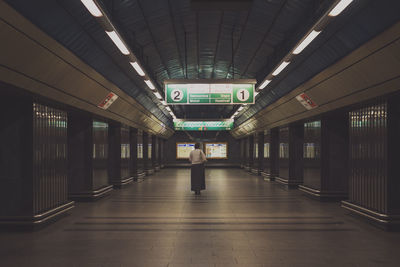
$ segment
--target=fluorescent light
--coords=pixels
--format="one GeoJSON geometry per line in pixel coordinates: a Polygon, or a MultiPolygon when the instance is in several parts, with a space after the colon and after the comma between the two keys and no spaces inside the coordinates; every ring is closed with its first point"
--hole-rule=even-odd
{"type": "Polygon", "coordinates": [[[169,106],[166,106],[166,108],[170,113],[171,111],[171,110],[169,106]]]}
{"type": "Polygon", "coordinates": [[[255,91],[254,96],[256,97],[259,93],[260,92],[255,91]]]}
{"type": "Polygon", "coordinates": [[[154,86],[150,80],[144,80],[144,81],[150,89],[154,90],[156,88],[154,86]]]}
{"type": "Polygon", "coordinates": [[[121,52],[121,53],[125,55],[129,55],[130,53],[129,51],[121,39],[115,31],[111,31],[111,32],[106,31],[107,34],[114,43],[118,48],[121,52]]]}
{"type": "Polygon", "coordinates": [[[272,81],[270,80],[266,80],[260,85],[259,89],[263,89],[272,81]]]}
{"type": "Polygon", "coordinates": [[[239,111],[243,110],[243,106],[240,106],[237,111],[239,111]]]}
{"type": "Polygon", "coordinates": [[[341,0],[330,12],[328,15],[331,16],[336,16],[340,14],[353,0],[341,0]]]}
{"type": "Polygon", "coordinates": [[[280,66],[272,73],[273,76],[277,76],[284,68],[290,64],[290,62],[289,62],[283,61],[285,62],[282,62],[280,66]]]}
{"type": "Polygon", "coordinates": [[[101,11],[93,0],[81,0],[81,1],[83,4],[93,16],[98,17],[104,16],[103,15],[101,11]]]}
{"type": "Polygon", "coordinates": [[[163,100],[161,101],[162,105],[166,106],[166,104],[167,106],[166,101],[163,100]]]}
{"type": "Polygon", "coordinates": [[[237,111],[232,115],[235,116],[240,112],[237,111]]]}
{"type": "Polygon", "coordinates": [[[154,92],[154,94],[158,99],[162,100],[163,99],[159,92],[155,91],[157,92],[154,92]]]}
{"type": "Polygon", "coordinates": [[[321,32],[322,31],[317,31],[313,30],[298,46],[294,49],[293,54],[298,54],[302,52],[304,48],[308,46],[321,32]]]}
{"type": "Polygon", "coordinates": [[[130,63],[132,66],[140,76],[145,76],[145,73],[144,72],[140,66],[137,62],[130,62],[130,63]]]}

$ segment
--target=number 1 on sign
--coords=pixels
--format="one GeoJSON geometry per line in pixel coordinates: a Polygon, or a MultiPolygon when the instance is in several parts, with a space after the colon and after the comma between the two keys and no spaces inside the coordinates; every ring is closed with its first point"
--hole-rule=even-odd
{"type": "Polygon", "coordinates": [[[243,102],[248,100],[250,96],[249,91],[245,89],[241,89],[240,90],[239,89],[237,93],[237,97],[240,101],[244,101],[243,102]]]}

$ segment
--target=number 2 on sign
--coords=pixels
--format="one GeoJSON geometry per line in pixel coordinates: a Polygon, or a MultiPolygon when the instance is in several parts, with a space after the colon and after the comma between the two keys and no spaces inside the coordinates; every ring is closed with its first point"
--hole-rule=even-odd
{"type": "Polygon", "coordinates": [[[174,99],[175,100],[179,100],[180,96],[180,91],[175,91],[174,94],[175,94],[174,99]]]}
{"type": "Polygon", "coordinates": [[[177,102],[182,100],[183,98],[183,92],[181,90],[177,89],[173,90],[171,93],[171,97],[173,101],[177,102]]]}
{"type": "Polygon", "coordinates": [[[244,89],[240,89],[242,90],[238,90],[237,95],[237,97],[239,101],[243,101],[243,102],[248,100],[250,96],[249,91],[244,89]]]}

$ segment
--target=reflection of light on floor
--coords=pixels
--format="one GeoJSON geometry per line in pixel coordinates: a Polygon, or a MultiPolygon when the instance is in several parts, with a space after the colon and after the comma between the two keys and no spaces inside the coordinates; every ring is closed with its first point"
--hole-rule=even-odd
{"type": "Polygon", "coordinates": [[[208,183],[211,188],[209,189],[213,191],[216,196],[224,196],[228,193],[227,188],[229,181],[229,179],[221,179],[221,177],[223,177],[228,174],[225,169],[214,169],[208,168],[210,169],[206,169],[206,183],[208,183]]]}
{"type": "Polygon", "coordinates": [[[183,168],[181,169],[174,169],[175,177],[176,177],[174,180],[175,185],[174,186],[176,190],[177,196],[185,196],[190,190],[191,169],[189,168],[183,168]]]}
{"type": "Polygon", "coordinates": [[[60,259],[65,266],[74,266],[78,260],[80,266],[129,266],[135,265],[140,266],[259,266],[267,262],[269,266],[325,266],[327,261],[333,266],[371,266],[371,259],[382,259],[382,265],[377,261],[374,266],[397,266],[400,259],[398,251],[400,240],[397,235],[385,234],[380,230],[362,224],[346,216],[338,203],[327,203],[315,201],[306,198],[297,190],[284,190],[276,184],[263,181],[262,177],[253,175],[240,169],[226,169],[206,168],[207,189],[199,196],[195,196],[190,190],[190,168],[164,169],[150,176],[146,176],[144,181],[113,192],[110,196],[97,202],[77,203],[70,215],[54,223],[44,230],[31,233],[0,233],[0,250],[5,252],[1,259],[2,266],[42,266],[44,259],[52,266],[59,266],[60,259]]]}

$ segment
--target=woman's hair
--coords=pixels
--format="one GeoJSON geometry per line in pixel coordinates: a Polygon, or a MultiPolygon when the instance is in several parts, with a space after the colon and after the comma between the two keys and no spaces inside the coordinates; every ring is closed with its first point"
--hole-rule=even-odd
{"type": "Polygon", "coordinates": [[[200,147],[200,143],[195,143],[195,149],[199,149],[200,147]]]}

